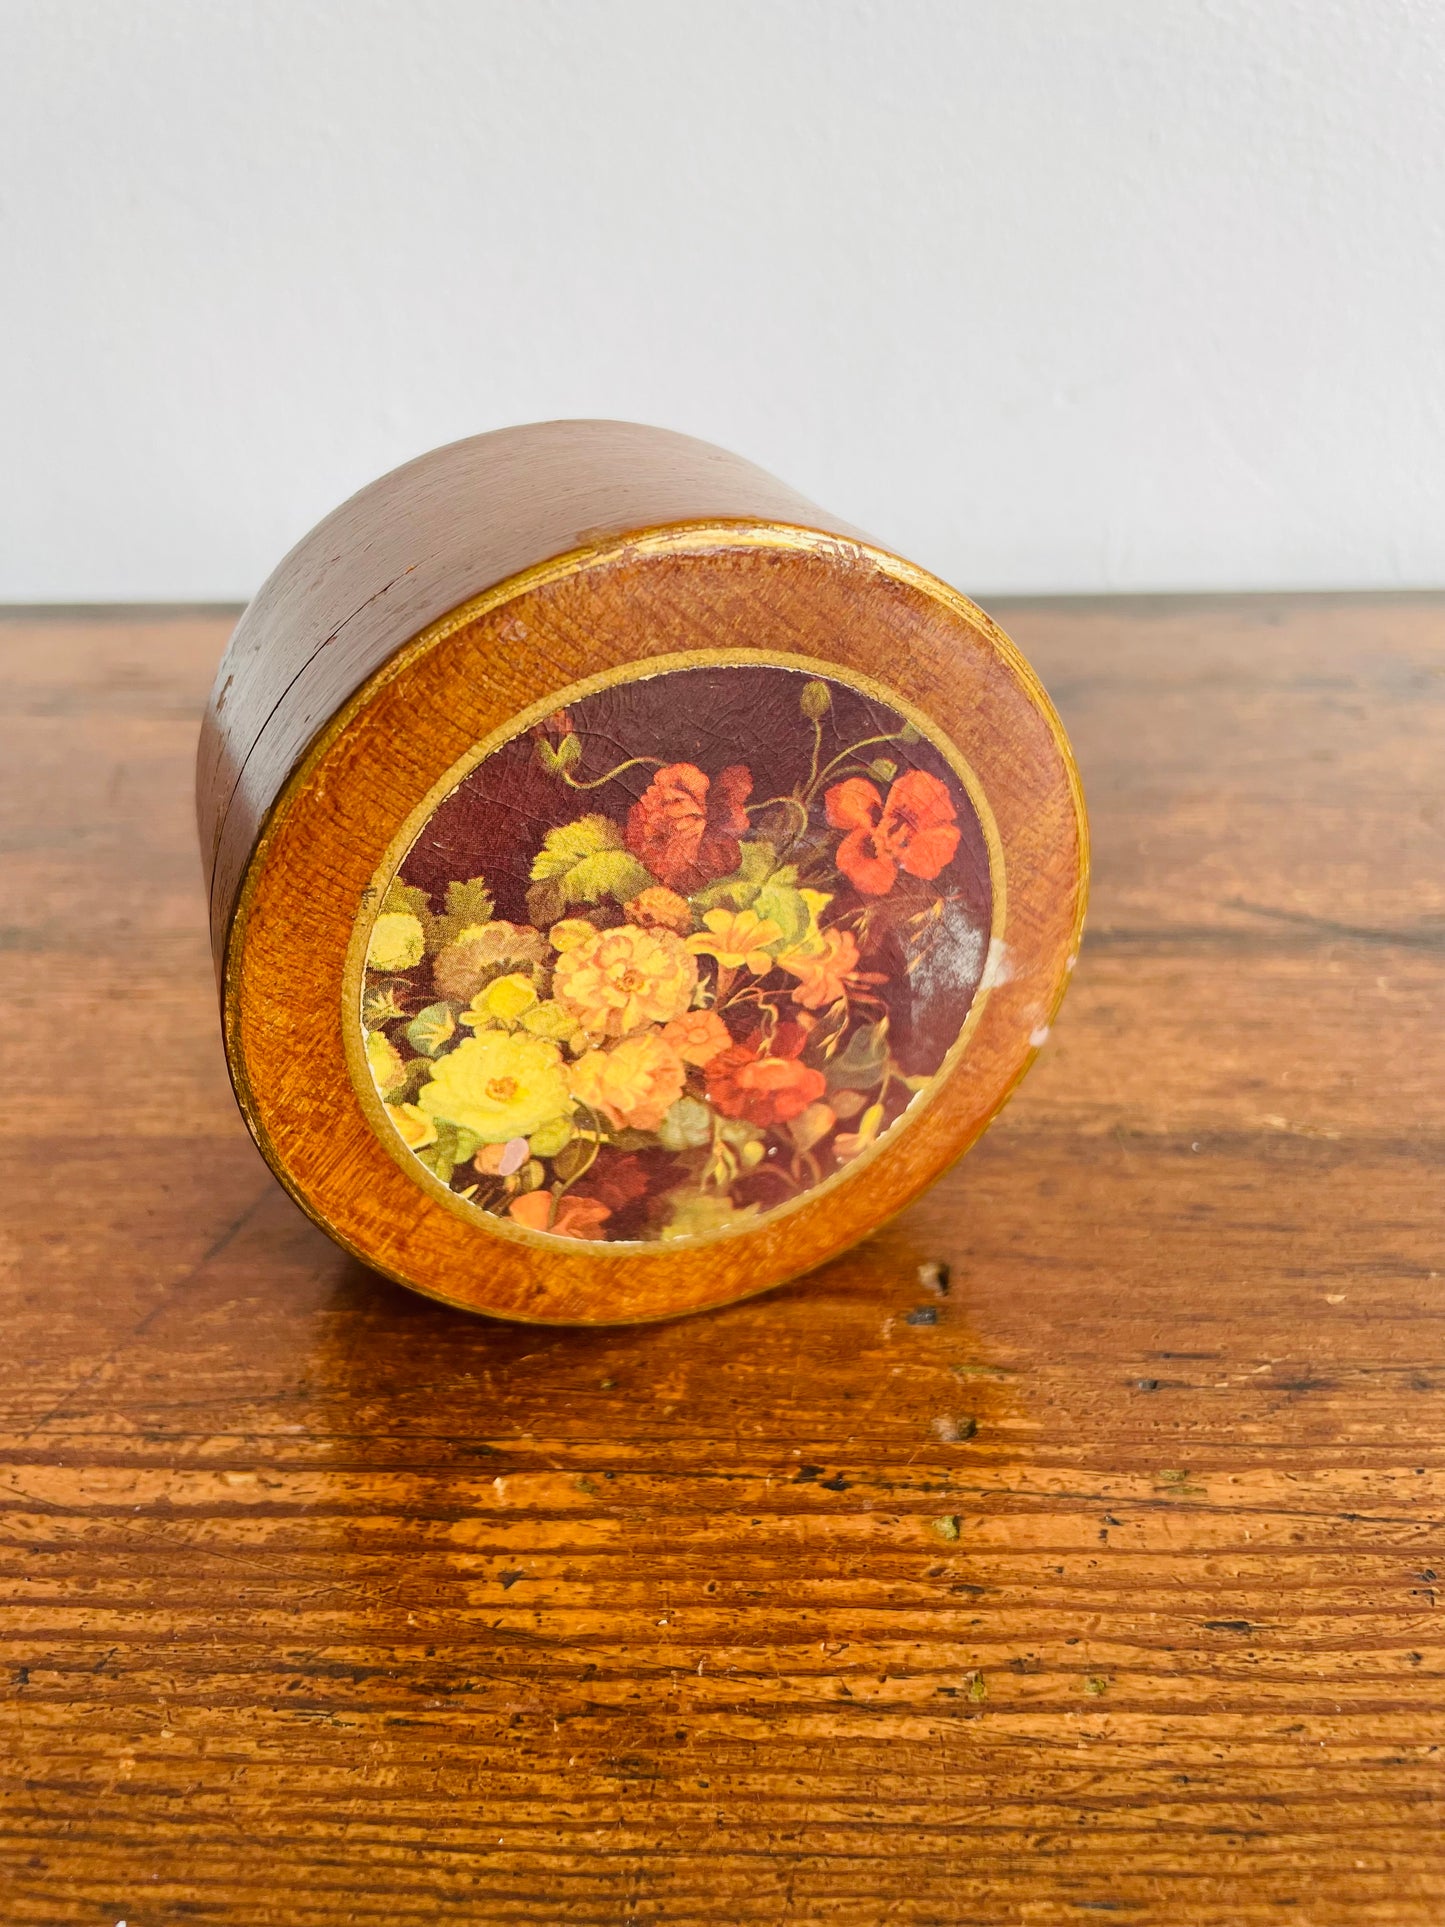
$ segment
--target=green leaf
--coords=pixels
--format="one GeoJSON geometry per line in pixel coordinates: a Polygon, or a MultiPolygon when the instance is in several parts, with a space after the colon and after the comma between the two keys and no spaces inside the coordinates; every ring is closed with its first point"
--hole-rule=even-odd
{"type": "Polygon", "coordinates": [[[463,1162],[474,1153],[479,1142],[473,1134],[446,1120],[436,1120],[437,1137],[434,1142],[415,1153],[419,1160],[444,1183],[449,1183],[456,1165],[463,1162]]]}
{"type": "Polygon", "coordinates": [[[717,1135],[728,1144],[741,1149],[751,1143],[761,1141],[765,1134],[761,1127],[746,1119],[719,1119],[717,1135]]]}
{"type": "Polygon", "coordinates": [[[442,1001],[426,1006],[407,1027],[405,1034],[413,1048],[431,1059],[438,1056],[457,1032],[457,1007],[449,1002],[442,1001]]]}
{"type": "Polygon", "coordinates": [[[794,885],[779,880],[783,873],[778,871],[758,892],[751,906],[760,917],[772,920],[780,927],[780,937],[764,947],[773,955],[778,955],[802,943],[810,928],[810,917],[807,903],[794,885]]]}
{"type": "Polygon", "coordinates": [[[730,1196],[694,1192],[685,1190],[671,1194],[672,1215],[660,1234],[662,1238],[669,1241],[680,1238],[703,1235],[744,1223],[757,1216],[759,1208],[755,1202],[739,1207],[734,1204],[730,1196]]]}
{"type": "Polygon", "coordinates": [[[675,1102],[663,1118],[658,1129],[658,1137],[664,1148],[674,1152],[698,1148],[710,1142],[713,1129],[713,1113],[710,1107],[695,1097],[684,1095],[675,1102]]]}
{"type": "Polygon", "coordinates": [[[845,1049],[837,1054],[828,1064],[827,1075],[831,1086],[870,1089],[880,1082],[888,1062],[888,1020],[885,1016],[875,1023],[862,1026],[850,1039],[845,1049]]]}
{"type": "Polygon", "coordinates": [[[564,881],[553,878],[532,885],[527,894],[527,912],[531,924],[539,929],[546,929],[566,914],[567,898],[564,881]]]}
{"type": "Polygon", "coordinates": [[[563,1184],[569,1184],[589,1168],[597,1153],[594,1140],[579,1137],[573,1139],[553,1155],[553,1168],[556,1176],[563,1184]]]}
{"type": "Polygon", "coordinates": [[[534,882],[563,877],[586,859],[608,850],[619,850],[624,846],[621,832],[611,820],[601,814],[592,814],[549,830],[531,868],[530,876],[534,882]]]}
{"type": "Polygon", "coordinates": [[[626,850],[605,850],[578,863],[561,879],[568,904],[593,903],[606,896],[625,903],[653,884],[654,880],[644,866],[626,850]]]}
{"type": "Polygon", "coordinates": [[[426,892],[417,887],[404,885],[399,879],[394,879],[388,888],[378,914],[399,913],[411,914],[424,922],[430,916],[430,903],[426,892]]]}
{"type": "Polygon", "coordinates": [[[407,987],[404,982],[399,986],[390,982],[384,982],[366,990],[363,999],[363,1025],[368,1030],[382,1028],[388,1023],[406,1015],[405,1007],[398,994],[399,989],[404,993],[407,987]]]}
{"type": "Polygon", "coordinates": [[[422,1086],[429,1081],[433,1073],[433,1062],[423,1055],[410,1060],[405,1066],[406,1078],[393,1102],[414,1102],[422,1086]]]}
{"type": "Polygon", "coordinates": [[[444,914],[437,916],[428,913],[423,916],[428,952],[433,954],[458,939],[465,930],[482,927],[492,921],[494,913],[493,897],[483,877],[476,877],[464,882],[454,881],[447,884],[444,914]]]}
{"type": "Polygon", "coordinates": [[[549,831],[530,871],[535,889],[529,895],[529,912],[538,924],[551,923],[569,904],[594,903],[607,896],[625,902],[653,884],[655,879],[624,846],[619,828],[603,815],[589,815],[549,831]]]}
{"type": "Polygon", "coordinates": [[[560,777],[580,760],[582,753],[581,739],[573,732],[569,732],[555,742],[544,737],[536,741],[536,756],[540,766],[550,774],[560,777]]]}
{"type": "Polygon", "coordinates": [[[885,757],[877,757],[869,764],[869,772],[878,781],[890,785],[898,774],[898,763],[885,757]]]}
{"type": "Polygon", "coordinates": [[[740,845],[740,863],[737,871],[707,886],[692,897],[690,902],[701,912],[726,905],[739,909],[751,907],[768,879],[790,884],[796,880],[796,870],[791,866],[779,870],[775,847],[765,839],[755,839],[740,845]]]}

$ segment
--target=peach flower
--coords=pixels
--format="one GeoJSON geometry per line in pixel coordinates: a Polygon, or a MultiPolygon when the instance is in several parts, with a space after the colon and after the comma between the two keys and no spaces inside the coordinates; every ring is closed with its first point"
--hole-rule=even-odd
{"type": "Polygon", "coordinates": [[[858,945],[850,932],[835,927],[821,933],[823,948],[817,955],[799,950],[780,958],[781,967],[800,981],[794,996],[796,1003],[808,1010],[818,1010],[846,996],[850,979],[859,961],[858,945]]]}
{"type": "Polygon", "coordinates": [[[668,930],[643,930],[628,924],[593,934],[557,957],[552,993],[593,1037],[622,1037],[652,1024],[669,1022],[689,1009],[697,982],[697,963],[677,936],[668,930]]]}
{"type": "Polygon", "coordinates": [[[626,1039],[609,1050],[590,1050],[570,1067],[569,1082],[574,1098],[607,1118],[614,1127],[654,1131],[683,1092],[686,1072],[680,1055],[659,1031],[651,1031],[626,1039]]]}
{"type": "Polygon", "coordinates": [[[684,1063],[700,1067],[705,1066],[731,1045],[733,1040],[726,1025],[715,1010],[691,1010],[666,1025],[662,1033],[664,1040],[672,1046],[684,1063]]]}
{"type": "Polygon", "coordinates": [[[586,1240],[603,1238],[602,1226],[611,1215],[611,1209],[599,1199],[565,1194],[554,1204],[553,1193],[539,1188],[514,1199],[508,1209],[513,1221],[531,1230],[548,1232],[552,1235],[586,1240]]]}

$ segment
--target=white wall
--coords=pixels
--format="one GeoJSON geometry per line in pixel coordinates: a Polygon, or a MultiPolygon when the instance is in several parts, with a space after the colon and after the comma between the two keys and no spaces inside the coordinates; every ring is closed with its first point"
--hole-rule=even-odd
{"type": "Polygon", "coordinates": [[[662,422],[730,445],[972,591],[1445,583],[1445,9],[1440,0],[0,0],[0,600],[244,597],[305,527],[364,480],[438,441],[519,420],[587,413],[662,422]]]}

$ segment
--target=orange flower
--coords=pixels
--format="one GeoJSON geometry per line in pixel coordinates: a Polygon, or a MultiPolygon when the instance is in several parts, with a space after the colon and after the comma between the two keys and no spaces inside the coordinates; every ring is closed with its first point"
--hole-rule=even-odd
{"type": "Polygon", "coordinates": [[[727,766],[713,782],[703,771],[690,763],[677,763],[660,768],[649,787],[629,811],[626,834],[627,847],[665,886],[686,896],[737,868],[740,860],[739,840],[749,826],[742,806],[754,787],[750,771],[742,765],[727,766]]]}
{"type": "Polygon", "coordinates": [[[692,1010],[666,1025],[662,1032],[663,1039],[672,1046],[684,1063],[704,1067],[732,1044],[732,1037],[726,1025],[715,1010],[692,1010]]]}
{"type": "Polygon", "coordinates": [[[825,1092],[827,1082],[821,1073],[788,1056],[761,1056],[748,1045],[734,1045],[706,1066],[707,1096],[724,1116],[745,1119],[764,1128],[799,1115],[825,1092]]]}
{"type": "Polygon", "coordinates": [[[604,1114],[614,1127],[654,1131],[684,1090],[685,1070],[679,1054],[660,1032],[650,1031],[623,1041],[608,1051],[590,1050],[570,1067],[569,1084],[573,1096],[594,1111],[604,1114]]]}
{"type": "Polygon", "coordinates": [[[569,947],[557,958],[552,994],[592,1037],[621,1037],[652,1024],[668,1022],[687,1011],[697,984],[697,962],[674,933],[660,929],[645,931],[629,924],[589,935],[569,947]]]}
{"type": "Polygon", "coordinates": [[[846,930],[831,928],[821,933],[824,949],[816,955],[801,951],[783,955],[779,960],[783,969],[801,980],[794,996],[796,1003],[807,1009],[818,1010],[846,996],[850,979],[859,961],[858,947],[852,934],[846,930]]]}
{"type": "Polygon", "coordinates": [[[918,878],[933,879],[952,860],[960,839],[955,809],[946,785],[925,770],[910,770],[893,783],[885,802],[876,786],[865,778],[852,777],[826,791],[826,817],[831,826],[846,831],[837,851],[838,867],[862,893],[880,897],[892,889],[899,867],[918,878]]]}
{"type": "Polygon", "coordinates": [[[564,1194],[553,1211],[553,1193],[539,1188],[514,1199],[509,1207],[509,1215],[515,1222],[532,1230],[549,1232],[553,1235],[579,1239],[597,1239],[602,1235],[601,1227],[611,1215],[611,1208],[598,1199],[564,1194]]]}
{"type": "Polygon", "coordinates": [[[629,923],[645,927],[664,928],[681,934],[690,929],[692,918],[691,908],[685,898],[670,889],[660,886],[653,886],[646,889],[624,906],[624,913],[629,923]]]}

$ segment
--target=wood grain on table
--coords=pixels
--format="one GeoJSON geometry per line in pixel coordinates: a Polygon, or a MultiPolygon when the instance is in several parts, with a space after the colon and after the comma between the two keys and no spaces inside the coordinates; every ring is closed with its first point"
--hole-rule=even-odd
{"type": "Polygon", "coordinates": [[[16,614],[0,622],[0,992],[5,1170],[0,1195],[3,1649],[0,1653],[0,1919],[28,1927],[321,1927],[515,1923],[1168,1923],[1168,1927],[1439,1923],[1445,1894],[1445,597],[1022,603],[998,611],[1043,673],[1078,747],[1097,839],[1094,909],[1077,978],[1045,1056],[982,1146],[901,1220],[803,1284],[691,1322],[584,1334],[492,1325],[411,1297],[338,1254],[281,1193],[243,1133],[223,1072],[189,795],[198,716],[230,619],[222,613],[16,614]],[[918,1282],[931,1260],[952,1267],[946,1299],[918,1282]]]}

